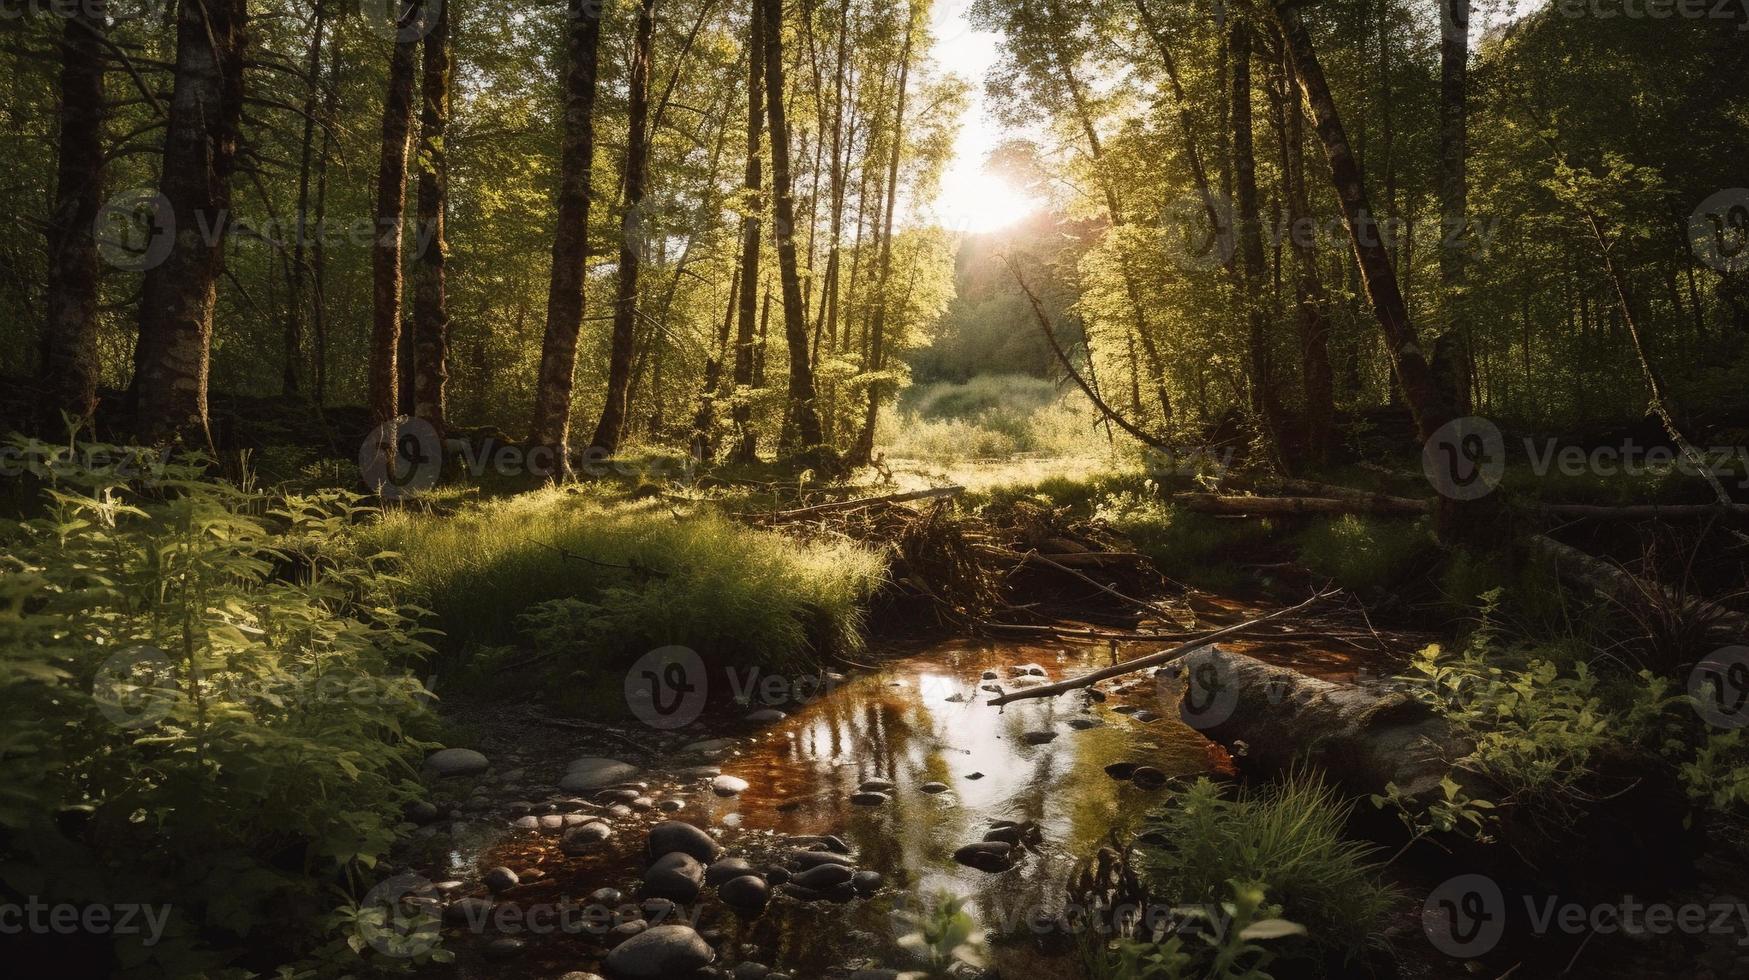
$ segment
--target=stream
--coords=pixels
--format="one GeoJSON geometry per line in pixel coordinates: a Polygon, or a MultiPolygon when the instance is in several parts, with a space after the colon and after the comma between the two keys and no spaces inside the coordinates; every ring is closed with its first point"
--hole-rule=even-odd
{"type": "MultiPolygon", "coordinates": [[[[1223,752],[1176,718],[1176,683],[1141,672],[1101,683],[1103,702],[1079,691],[991,708],[990,683],[1008,690],[1068,678],[1153,649],[961,640],[905,651],[873,670],[839,678],[771,724],[746,722],[747,706],[731,706],[653,755],[661,761],[610,785],[637,790],[635,808],[589,792],[558,792],[536,764],[485,777],[450,824],[427,829],[411,868],[441,885],[446,898],[489,895],[481,875],[499,865],[517,872],[522,881],[498,896],[499,908],[569,910],[590,906],[597,917],[582,928],[490,925],[444,929],[458,962],[438,974],[471,977],[560,977],[573,970],[604,972],[608,925],[635,917],[649,827],[678,819],[707,830],[729,855],[764,871],[820,835],[836,835],[846,845],[857,869],[881,874],[879,890],[845,901],[799,900],[777,887],[762,914],[742,916],[719,901],[712,886],[674,912],[709,940],[725,973],[748,961],[800,979],[849,974],[859,969],[918,967],[896,941],[914,928],[896,913],[929,904],[923,896],[958,894],[989,937],[988,962],[1001,976],[1074,975],[1075,940],[1062,929],[1032,922],[1064,913],[1067,880],[1112,834],[1134,832],[1170,790],[1117,780],[1105,772],[1112,762],[1144,763],[1171,777],[1193,777],[1230,764],[1223,752]],[[991,873],[955,862],[955,849],[982,839],[995,821],[1032,822],[1041,840],[1009,870],[991,873]],[[516,816],[599,812],[613,834],[586,853],[566,854],[556,828],[517,829],[516,816]],[[893,783],[886,802],[859,806],[850,799],[870,779],[893,783]],[[735,796],[712,792],[718,773],[747,783],[735,796]],[[605,887],[624,892],[610,916],[596,891],[605,887]],[[1047,677],[1015,677],[1020,665],[1041,666],[1047,677]]],[[[1331,677],[1355,670],[1349,655],[1271,642],[1271,659],[1331,677]]],[[[511,750],[508,763],[530,757],[511,750]]]]}

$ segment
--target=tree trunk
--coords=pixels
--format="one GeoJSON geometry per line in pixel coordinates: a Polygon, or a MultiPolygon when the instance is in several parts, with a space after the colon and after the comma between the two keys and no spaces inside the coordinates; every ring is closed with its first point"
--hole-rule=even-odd
{"type": "MultiPolygon", "coordinates": [[[[322,141],[316,164],[316,178],[314,226],[319,231],[325,227],[329,164],[338,112],[338,81],[341,66],[340,55],[342,49],[340,31],[331,32],[330,47],[331,51],[322,109],[322,141]]],[[[319,407],[326,403],[327,384],[326,380],[327,344],[325,306],[326,300],[326,253],[323,234],[317,234],[311,246],[311,272],[312,292],[311,313],[314,402],[319,407]]]]}
{"type": "Polygon", "coordinates": [[[1278,465],[1286,467],[1279,402],[1273,378],[1268,335],[1269,313],[1264,308],[1262,285],[1267,272],[1259,212],[1256,180],[1251,85],[1251,30],[1246,20],[1236,19],[1230,32],[1231,114],[1234,176],[1237,194],[1238,241],[1243,259],[1242,293],[1247,322],[1247,341],[1252,387],[1252,408],[1264,426],[1266,439],[1278,465]]]}
{"type": "Polygon", "coordinates": [[[794,233],[794,209],[789,139],[785,117],[782,24],[782,0],[764,0],[767,97],[772,159],[774,236],[778,255],[786,340],[789,347],[789,404],[801,443],[801,456],[825,463],[831,451],[824,446],[809,355],[805,303],[802,295],[794,233]]]}
{"type": "MultiPolygon", "coordinates": [[[[740,272],[741,292],[739,303],[733,381],[738,390],[752,387],[755,379],[754,364],[755,331],[758,317],[763,177],[760,149],[764,119],[765,33],[764,0],[751,0],[749,32],[748,107],[740,272]]],[[[757,434],[751,427],[750,406],[738,401],[733,410],[733,419],[739,440],[732,457],[738,462],[754,462],[757,458],[757,434]]]]}
{"type": "MultiPolygon", "coordinates": [[[[401,399],[401,315],[403,290],[402,245],[410,136],[414,114],[413,88],[419,47],[416,40],[396,40],[389,66],[383,116],[376,203],[377,236],[373,250],[373,321],[369,367],[369,400],[373,424],[380,424],[399,415],[401,399]]],[[[411,0],[402,11],[401,25],[411,24],[423,15],[423,0],[411,0]]]]}
{"type": "Polygon", "coordinates": [[[300,153],[295,235],[292,247],[284,328],[284,363],[282,375],[282,393],[289,397],[301,392],[304,363],[304,293],[307,271],[305,260],[309,233],[309,207],[315,148],[316,102],[321,86],[322,45],[327,24],[326,0],[316,0],[312,14],[310,40],[305,63],[305,90],[302,104],[303,126],[300,153]]]}
{"type": "Polygon", "coordinates": [[[414,374],[414,416],[431,424],[441,440],[447,428],[447,401],[446,396],[449,329],[446,288],[448,172],[445,142],[450,109],[451,62],[449,2],[439,3],[432,29],[423,42],[421,131],[418,180],[414,300],[415,359],[414,374]]]}
{"type": "MultiPolygon", "coordinates": [[[[909,78],[909,66],[916,22],[913,18],[908,21],[900,58],[896,116],[887,179],[887,189],[873,319],[870,332],[869,355],[864,369],[868,371],[881,371],[885,362],[885,329],[889,302],[894,214],[896,207],[897,183],[905,132],[905,118],[909,78]]],[[[853,465],[866,465],[872,458],[880,401],[885,393],[878,381],[869,384],[865,416],[848,460],[853,465]]]]}
{"type": "Polygon", "coordinates": [[[134,383],[137,431],[144,442],[164,442],[179,437],[189,448],[212,449],[206,406],[211,334],[218,277],[223,269],[223,243],[230,216],[230,178],[235,168],[243,101],[247,17],[246,0],[210,0],[179,5],[176,70],[159,187],[160,207],[168,205],[176,234],[163,261],[145,273],[134,383]]]}
{"type": "Polygon", "coordinates": [[[601,6],[593,0],[570,0],[563,132],[556,229],[532,435],[533,445],[553,455],[550,475],[569,473],[569,430],[578,338],[584,314],[591,174],[594,145],[593,115],[597,86],[601,6]]]}
{"type": "Polygon", "coordinates": [[[1431,368],[1437,383],[1449,391],[1455,414],[1468,415],[1470,410],[1470,372],[1465,350],[1464,288],[1470,240],[1467,213],[1467,72],[1469,52],[1470,0],[1439,0],[1442,19],[1440,129],[1440,195],[1442,230],[1439,263],[1444,319],[1433,345],[1431,368]]]}
{"type": "Polygon", "coordinates": [[[65,19],[61,51],[59,135],[54,206],[47,230],[48,265],[47,316],[43,341],[43,370],[48,398],[43,406],[42,431],[49,435],[61,430],[60,412],[75,419],[91,419],[97,408],[97,330],[99,258],[94,230],[103,194],[104,62],[103,34],[107,29],[104,0],[72,6],[65,19]]]}
{"type": "Polygon", "coordinates": [[[642,0],[638,13],[635,42],[629,76],[628,131],[624,171],[625,199],[621,222],[621,240],[606,395],[603,409],[593,440],[593,446],[610,455],[618,449],[625,431],[638,322],[638,291],[646,243],[648,216],[644,214],[644,198],[648,175],[650,143],[648,125],[655,0],[642,0]]]}

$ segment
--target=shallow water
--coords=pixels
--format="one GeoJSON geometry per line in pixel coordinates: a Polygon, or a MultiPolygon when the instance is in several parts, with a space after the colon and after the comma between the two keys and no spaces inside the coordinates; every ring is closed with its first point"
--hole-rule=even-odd
{"type": "MultiPolygon", "coordinates": [[[[916,651],[834,685],[778,723],[758,728],[730,716],[717,734],[746,736],[712,765],[749,782],[749,789],[730,799],[711,794],[709,776],[677,772],[704,759],[677,759],[674,773],[648,772],[639,778],[651,798],[685,798],[678,818],[709,830],[731,854],[764,868],[790,847],[782,839],[791,835],[839,834],[854,849],[857,868],[882,872],[887,882],[877,895],[842,904],[777,897],[760,917],[744,921],[719,904],[708,887],[695,910],[698,928],[722,932],[713,942],[722,966],[753,959],[798,977],[819,977],[838,965],[904,968],[910,963],[895,941],[911,928],[893,914],[941,891],[963,896],[991,938],[991,960],[1004,976],[1072,976],[1073,936],[1031,922],[1064,912],[1066,880],[1116,831],[1133,831],[1170,790],[1145,790],[1109,777],[1103,767],[1122,760],[1152,765],[1175,777],[1207,772],[1223,758],[1203,737],[1176,719],[1174,686],[1140,673],[1101,684],[1110,696],[1101,704],[1078,692],[991,708],[980,674],[993,669],[1006,689],[1018,687],[1008,667],[1036,662],[1056,681],[1105,666],[1113,654],[1103,647],[956,641],[916,651]],[[951,856],[959,846],[982,839],[993,820],[1035,821],[1044,843],[1009,871],[993,875],[960,865],[951,856]],[[878,778],[896,783],[891,801],[874,808],[848,802],[863,781],[878,778]],[[1113,709],[1128,704],[1166,716],[1147,723],[1113,709]],[[1055,730],[1051,743],[1028,745],[1024,732],[1055,730]],[[1077,731],[1067,723],[1078,716],[1097,720],[1099,726],[1077,731]],[[948,784],[949,791],[932,795],[918,789],[930,780],[948,784]]],[[[584,858],[563,855],[555,837],[505,830],[458,843],[430,873],[460,878],[477,895],[479,871],[501,863],[519,871],[537,866],[546,876],[502,897],[520,906],[578,901],[604,885],[631,893],[643,868],[646,830],[667,814],[640,814],[614,820],[614,837],[584,858]]],[[[460,952],[463,976],[558,976],[568,970],[598,970],[605,946],[588,934],[522,934],[529,948],[511,963],[481,963],[476,955],[490,934],[449,943],[460,952]]],[[[1274,650],[1272,659],[1299,659],[1292,650],[1274,650]]],[[[1317,666],[1348,667],[1337,655],[1317,666]]],[[[1126,658],[1149,650],[1118,650],[1126,658]]]]}

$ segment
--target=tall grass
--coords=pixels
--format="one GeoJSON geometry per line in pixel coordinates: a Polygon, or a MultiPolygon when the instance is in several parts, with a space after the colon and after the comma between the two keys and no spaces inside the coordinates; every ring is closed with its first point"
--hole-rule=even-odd
{"type": "Polygon", "coordinates": [[[884,564],[879,553],[846,541],[806,541],[741,526],[710,512],[676,518],[657,501],[611,505],[568,490],[548,489],[481,504],[444,519],[404,512],[387,517],[378,530],[381,546],[404,556],[406,580],[439,619],[446,634],[464,644],[496,645],[515,641],[518,617],[540,603],[568,599],[590,638],[588,653],[605,665],[625,662],[661,645],[684,645],[708,658],[797,667],[813,655],[859,648],[862,605],[883,578],[884,564]]]}
{"type": "Polygon", "coordinates": [[[936,383],[909,390],[879,433],[882,449],[895,458],[953,461],[1000,459],[1022,454],[1043,454],[1080,457],[1109,455],[1110,447],[1095,431],[1092,406],[1077,392],[1062,392],[1048,380],[1018,375],[984,375],[962,383],[936,383]]]}

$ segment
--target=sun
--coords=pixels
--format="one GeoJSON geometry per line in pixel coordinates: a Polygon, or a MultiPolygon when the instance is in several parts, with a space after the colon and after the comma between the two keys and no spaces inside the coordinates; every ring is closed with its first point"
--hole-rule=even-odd
{"type": "Polygon", "coordinates": [[[944,177],[932,214],[935,223],[950,232],[980,234],[998,231],[1022,220],[1038,210],[1042,202],[1034,196],[1016,187],[1009,180],[979,167],[953,167],[944,177]]]}

